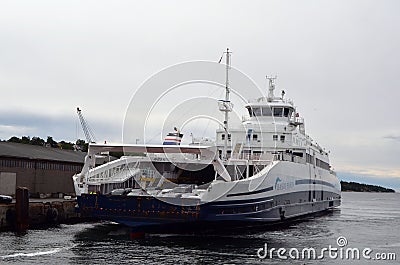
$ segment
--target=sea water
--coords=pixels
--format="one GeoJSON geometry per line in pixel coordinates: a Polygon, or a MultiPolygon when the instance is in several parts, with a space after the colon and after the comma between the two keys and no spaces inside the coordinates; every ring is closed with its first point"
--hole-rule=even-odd
{"type": "Polygon", "coordinates": [[[0,264],[318,264],[400,264],[400,193],[359,193],[347,192],[342,194],[342,205],[339,209],[322,216],[314,216],[279,227],[264,226],[255,228],[245,228],[229,231],[218,231],[202,234],[151,234],[142,239],[134,240],[129,239],[129,230],[119,225],[107,222],[66,225],[40,230],[30,230],[23,234],[8,232],[0,233],[0,264]],[[315,249],[315,255],[307,256],[311,249],[315,249]],[[386,260],[377,260],[383,256],[386,260]],[[357,250],[360,256],[356,258],[357,250]],[[363,253],[367,249],[367,256],[363,253]]]}

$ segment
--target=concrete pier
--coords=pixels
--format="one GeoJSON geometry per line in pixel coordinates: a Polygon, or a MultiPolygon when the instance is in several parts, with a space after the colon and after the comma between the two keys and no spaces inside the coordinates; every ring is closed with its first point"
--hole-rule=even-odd
{"type": "MultiPolygon", "coordinates": [[[[30,228],[50,226],[51,225],[65,223],[76,223],[82,221],[79,214],[75,210],[76,200],[52,199],[29,199],[28,224],[30,228]]],[[[17,214],[17,204],[14,202],[10,204],[0,204],[0,231],[18,230],[19,229],[17,214]]]]}

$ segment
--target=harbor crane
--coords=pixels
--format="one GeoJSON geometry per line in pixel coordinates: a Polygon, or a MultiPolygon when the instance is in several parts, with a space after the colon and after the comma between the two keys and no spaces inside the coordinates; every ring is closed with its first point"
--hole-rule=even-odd
{"type": "Polygon", "coordinates": [[[96,139],[93,132],[88,123],[83,116],[81,109],[78,106],[77,108],[77,112],[81,125],[87,141],[89,143],[96,143],[97,140],[96,139]]]}

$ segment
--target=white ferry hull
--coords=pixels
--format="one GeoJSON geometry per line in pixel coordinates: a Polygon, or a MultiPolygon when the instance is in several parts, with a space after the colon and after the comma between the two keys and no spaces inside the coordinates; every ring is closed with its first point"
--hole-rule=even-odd
{"type": "Polygon", "coordinates": [[[284,161],[276,161],[251,178],[229,182],[212,182],[202,200],[191,198],[159,198],[151,196],[120,196],[93,194],[84,194],[77,199],[83,215],[112,221],[126,225],[141,231],[146,231],[168,224],[195,224],[200,222],[206,224],[224,223],[228,222],[240,224],[247,223],[269,223],[284,222],[291,219],[335,208],[340,205],[340,184],[335,176],[326,172],[310,178],[310,166],[284,161]]]}

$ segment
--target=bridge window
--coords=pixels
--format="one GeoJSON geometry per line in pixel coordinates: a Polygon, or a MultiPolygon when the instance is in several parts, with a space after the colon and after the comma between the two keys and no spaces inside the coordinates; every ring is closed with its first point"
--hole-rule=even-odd
{"type": "Polygon", "coordinates": [[[288,108],[284,108],[284,117],[290,117],[292,113],[292,109],[288,108]]]}
{"type": "Polygon", "coordinates": [[[258,135],[257,134],[253,134],[253,141],[257,141],[258,139],[258,135]]]}
{"type": "Polygon", "coordinates": [[[280,138],[281,142],[284,142],[285,140],[285,135],[281,135],[280,138]]]}
{"type": "MultiPolygon", "coordinates": [[[[271,116],[272,116],[273,112],[271,108],[269,107],[246,107],[246,108],[248,112],[250,117],[271,116]]],[[[282,115],[283,108],[278,108],[277,113],[279,112],[280,113],[279,115],[277,114],[280,118],[282,115]]],[[[276,116],[275,114],[274,116],[276,116]]]]}
{"type": "Polygon", "coordinates": [[[225,134],[222,134],[221,137],[222,140],[225,140],[225,134]]]}
{"type": "Polygon", "coordinates": [[[273,140],[276,141],[278,140],[278,135],[273,135],[273,140]]]}
{"type": "Polygon", "coordinates": [[[273,108],[273,113],[274,117],[282,117],[283,110],[284,109],[280,107],[277,107],[273,108]]]}
{"type": "Polygon", "coordinates": [[[270,107],[263,107],[262,110],[262,115],[265,116],[272,116],[272,111],[270,107]]]}
{"type": "Polygon", "coordinates": [[[253,116],[259,116],[257,117],[261,116],[261,108],[257,107],[256,108],[252,108],[253,116]]]}

